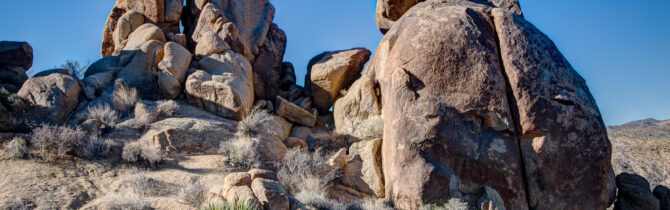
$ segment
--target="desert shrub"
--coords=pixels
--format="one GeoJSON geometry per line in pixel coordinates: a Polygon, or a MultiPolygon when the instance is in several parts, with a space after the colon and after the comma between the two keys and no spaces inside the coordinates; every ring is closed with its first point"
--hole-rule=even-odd
{"type": "Polygon", "coordinates": [[[259,167],[261,162],[259,156],[254,149],[255,144],[257,144],[251,137],[243,136],[238,136],[228,141],[222,141],[219,146],[218,154],[223,156],[222,162],[228,166],[237,167],[246,169],[259,167]]]}
{"type": "Polygon", "coordinates": [[[383,118],[379,115],[375,116],[372,116],[360,123],[355,129],[354,136],[358,138],[363,140],[370,139],[378,139],[383,137],[384,123],[383,118]]]}
{"type": "Polygon", "coordinates": [[[165,155],[159,146],[154,145],[147,141],[134,141],[136,142],[129,143],[124,146],[122,153],[122,159],[125,161],[130,163],[143,162],[147,163],[153,166],[161,162],[165,159],[165,155]]]}
{"type": "Polygon", "coordinates": [[[198,207],[204,203],[206,199],[206,194],[208,190],[207,186],[203,183],[197,182],[199,183],[189,184],[184,187],[179,191],[178,198],[184,203],[190,205],[194,207],[198,207]]]}
{"type": "Polygon", "coordinates": [[[140,172],[138,173],[132,173],[128,174],[122,179],[121,183],[115,191],[115,192],[120,193],[124,193],[135,194],[144,197],[148,197],[163,196],[171,194],[170,188],[163,183],[155,179],[147,177],[144,173],[140,172]]]}
{"type": "Polygon", "coordinates": [[[112,95],[112,103],[115,109],[124,112],[130,111],[135,105],[138,100],[138,94],[136,89],[127,86],[122,84],[118,84],[115,89],[112,95]]]}
{"type": "Polygon", "coordinates": [[[6,151],[11,157],[16,158],[22,158],[26,155],[28,150],[27,143],[23,138],[18,137],[14,137],[12,140],[5,145],[5,149],[6,151]]]}
{"type": "Polygon", "coordinates": [[[423,210],[467,210],[469,209],[468,205],[469,204],[461,199],[455,198],[450,198],[446,203],[438,204],[429,204],[425,205],[420,209],[423,210]]]}
{"type": "Polygon", "coordinates": [[[25,112],[26,108],[27,108],[29,103],[23,98],[15,94],[13,94],[3,88],[0,88],[0,113],[2,113],[2,116],[0,116],[0,131],[9,131],[18,127],[24,123],[21,118],[25,112]]]}
{"type": "Polygon", "coordinates": [[[51,160],[51,154],[56,154],[61,157],[68,154],[80,157],[89,157],[91,153],[89,149],[89,137],[85,132],[80,129],[67,126],[60,126],[44,124],[42,126],[33,130],[31,141],[30,141],[33,148],[37,149],[40,155],[47,160],[51,160]]]}
{"type": "Polygon", "coordinates": [[[162,116],[169,117],[173,115],[179,108],[179,104],[172,100],[169,100],[165,101],[159,101],[159,103],[157,107],[162,116]]]}
{"type": "Polygon", "coordinates": [[[324,191],[319,192],[302,191],[295,195],[295,198],[302,203],[313,207],[316,209],[339,210],[343,210],[350,209],[351,204],[346,203],[327,198],[324,191]]]}
{"type": "MultiPolygon", "coordinates": [[[[237,129],[237,133],[241,135],[247,136],[251,136],[256,135],[260,133],[258,129],[262,127],[261,125],[268,123],[271,123],[277,119],[277,116],[274,115],[265,110],[258,107],[254,107],[250,113],[243,120],[238,123],[237,129]]],[[[264,133],[276,136],[278,134],[270,132],[273,130],[263,130],[264,133]]]]}
{"type": "Polygon", "coordinates": [[[232,204],[224,201],[224,202],[215,203],[211,203],[205,204],[200,207],[200,210],[256,210],[260,209],[259,205],[253,202],[249,202],[249,201],[245,202],[235,203],[232,204]]]}
{"type": "Polygon", "coordinates": [[[85,64],[74,60],[67,60],[66,63],[62,64],[60,67],[67,70],[70,74],[79,78],[83,78],[84,74],[91,62],[89,61],[88,60],[85,64]]]}
{"type": "Polygon", "coordinates": [[[337,175],[337,171],[333,170],[327,164],[327,158],[320,149],[316,149],[316,151],[312,153],[295,148],[287,152],[282,161],[278,162],[276,166],[279,169],[277,175],[279,180],[288,192],[294,195],[301,193],[309,193],[317,195],[324,192],[326,188],[330,185],[337,175]]]}
{"type": "Polygon", "coordinates": [[[365,200],[361,203],[356,205],[360,208],[357,209],[368,210],[392,210],[394,209],[387,204],[387,203],[380,199],[381,200],[365,200]]]}
{"type": "Polygon", "coordinates": [[[87,119],[94,119],[98,120],[105,125],[109,127],[114,127],[119,120],[119,114],[109,106],[107,105],[94,105],[96,106],[91,106],[87,108],[87,119]]]}
{"type": "Polygon", "coordinates": [[[88,141],[86,142],[81,150],[85,152],[85,157],[92,158],[102,157],[106,157],[110,154],[112,146],[115,144],[113,140],[108,139],[104,139],[97,137],[90,137],[88,141]]]}
{"type": "Polygon", "coordinates": [[[139,196],[139,195],[131,193],[120,193],[118,194],[114,194],[106,196],[102,198],[99,205],[99,209],[106,210],[124,210],[128,209],[139,210],[150,209],[150,203],[139,196]]]}

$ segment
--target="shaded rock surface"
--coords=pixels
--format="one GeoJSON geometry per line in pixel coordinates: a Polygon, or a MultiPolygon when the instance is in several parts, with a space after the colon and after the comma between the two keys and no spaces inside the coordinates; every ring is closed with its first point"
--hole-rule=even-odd
{"type": "Polygon", "coordinates": [[[368,60],[371,54],[369,50],[361,48],[355,48],[355,49],[339,51],[325,52],[311,59],[308,66],[308,72],[305,81],[305,85],[308,93],[314,98],[314,105],[320,113],[327,113],[342,89],[346,89],[348,87],[359,78],[365,64],[368,60]]]}
{"type": "Polygon", "coordinates": [[[4,88],[11,93],[16,93],[28,78],[26,71],[32,66],[33,58],[33,49],[27,42],[23,42],[0,41],[0,88],[4,88]]]}
{"type": "Polygon", "coordinates": [[[614,204],[614,209],[618,210],[629,209],[650,209],[648,210],[656,209],[656,210],[660,209],[660,203],[658,199],[654,195],[650,189],[649,183],[642,176],[625,173],[621,173],[616,178],[616,184],[619,190],[618,191],[617,201],[614,204]]]}
{"type": "Polygon", "coordinates": [[[35,118],[45,122],[62,122],[78,104],[79,100],[80,88],[78,80],[70,75],[58,74],[49,74],[51,75],[40,77],[35,77],[28,79],[21,89],[19,90],[18,95],[28,100],[30,104],[29,113],[35,118]]]}

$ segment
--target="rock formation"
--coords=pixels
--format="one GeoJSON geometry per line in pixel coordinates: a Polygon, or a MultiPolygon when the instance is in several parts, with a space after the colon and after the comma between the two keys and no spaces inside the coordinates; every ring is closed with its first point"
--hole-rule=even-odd
{"type": "Polygon", "coordinates": [[[21,88],[23,84],[28,78],[26,71],[32,66],[33,60],[33,49],[27,42],[14,42],[2,41],[0,44],[0,88],[3,88],[12,93],[16,93],[21,88]]]}

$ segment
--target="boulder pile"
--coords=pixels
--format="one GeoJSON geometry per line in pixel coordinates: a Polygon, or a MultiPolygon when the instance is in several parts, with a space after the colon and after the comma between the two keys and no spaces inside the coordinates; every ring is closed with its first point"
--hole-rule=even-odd
{"type": "Polygon", "coordinates": [[[612,150],[600,112],[584,80],[570,64],[550,39],[524,18],[517,0],[416,0],[412,1],[378,0],[376,15],[379,30],[385,34],[374,54],[362,48],[324,52],[310,59],[303,87],[297,85],[294,65],[283,60],[288,37],[273,21],[276,8],[267,0],[117,0],[105,24],[101,52],[103,58],[90,65],[82,78],[70,75],[67,70],[52,70],[28,78],[25,72],[32,65],[32,48],[27,43],[0,42],[0,87],[29,101],[28,115],[42,123],[82,125],[94,133],[125,142],[142,141],[154,145],[164,154],[216,154],[220,144],[236,138],[248,138],[266,170],[257,169],[228,174],[223,185],[209,190],[208,201],[254,202],[266,209],[290,209],[295,202],[276,177],[272,163],[281,160],[290,148],[312,151],[323,149],[332,153],[327,165],[341,175],[328,185],[328,197],[352,203],[362,199],[384,199],[399,209],[418,209],[426,205],[443,203],[454,198],[489,209],[605,209],[614,203],[619,188],[617,203],[621,208],[667,209],[668,190],[662,186],[652,192],[647,183],[626,175],[614,176],[610,162],[612,150]],[[95,107],[109,107],[121,117],[101,132],[102,120],[89,117],[95,107]],[[254,119],[259,110],[269,113],[276,118],[254,119]]]}

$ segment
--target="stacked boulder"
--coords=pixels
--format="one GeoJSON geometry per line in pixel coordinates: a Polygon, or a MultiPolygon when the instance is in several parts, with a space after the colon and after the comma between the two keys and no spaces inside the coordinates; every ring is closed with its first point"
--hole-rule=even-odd
{"type": "Polygon", "coordinates": [[[290,205],[289,198],[286,194],[283,187],[278,181],[276,174],[271,171],[259,169],[252,169],[247,172],[237,172],[229,174],[225,177],[223,186],[216,186],[210,189],[207,198],[210,202],[225,201],[232,203],[248,203],[255,204],[265,209],[289,209],[290,205]]]}
{"type": "Polygon", "coordinates": [[[21,88],[23,84],[28,78],[26,71],[32,66],[33,60],[33,49],[27,42],[18,42],[0,41],[0,87],[5,89],[11,93],[16,93],[21,88]]]}
{"type": "Polygon", "coordinates": [[[399,208],[414,209],[427,204],[440,202],[455,197],[474,203],[487,194],[499,195],[507,209],[604,209],[612,203],[613,177],[609,176],[611,147],[601,116],[583,78],[574,70],[549,38],[522,17],[517,1],[449,1],[433,0],[407,5],[408,1],[379,0],[377,13],[381,31],[386,33],[365,73],[380,88],[384,131],[381,149],[385,196],[399,208]]]}

